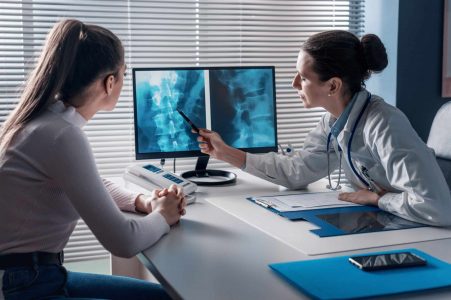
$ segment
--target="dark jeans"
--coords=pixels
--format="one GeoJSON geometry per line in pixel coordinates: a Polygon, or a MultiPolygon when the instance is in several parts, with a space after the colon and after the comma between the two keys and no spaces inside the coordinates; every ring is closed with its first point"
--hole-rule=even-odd
{"type": "Polygon", "coordinates": [[[9,268],[5,270],[0,270],[0,278],[3,272],[0,295],[0,299],[11,300],[44,299],[155,299],[171,299],[160,285],[141,280],[119,276],[103,275],[73,272],[66,271],[66,268],[56,265],[38,265],[34,267],[25,267],[9,268]]]}

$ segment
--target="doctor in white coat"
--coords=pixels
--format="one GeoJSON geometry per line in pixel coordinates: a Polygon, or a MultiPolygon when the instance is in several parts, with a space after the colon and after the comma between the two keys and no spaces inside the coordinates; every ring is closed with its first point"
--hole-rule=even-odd
{"type": "Polygon", "coordinates": [[[404,114],[396,108],[386,103],[380,97],[370,94],[364,87],[364,81],[370,77],[371,73],[383,71],[388,62],[385,47],[377,36],[370,34],[363,36],[361,40],[351,33],[344,31],[334,30],[320,33],[312,36],[303,44],[299,54],[296,67],[297,71],[292,84],[306,108],[321,107],[328,111],[323,116],[315,129],[311,131],[305,141],[303,148],[297,151],[291,156],[284,156],[273,152],[261,155],[247,153],[227,145],[216,132],[205,129],[200,130],[198,141],[202,152],[240,168],[249,173],[272,182],[293,189],[298,189],[329,175],[329,189],[340,189],[339,183],[334,184],[330,183],[330,174],[337,169],[343,172],[355,191],[339,194],[339,199],[360,204],[373,205],[408,220],[436,226],[451,226],[451,197],[449,188],[437,163],[434,154],[419,137],[404,114]]]}

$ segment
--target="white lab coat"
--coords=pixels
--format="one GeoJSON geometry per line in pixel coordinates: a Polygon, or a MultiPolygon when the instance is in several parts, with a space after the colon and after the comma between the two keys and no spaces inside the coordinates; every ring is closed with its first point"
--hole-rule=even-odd
{"type": "MultiPolygon", "coordinates": [[[[414,130],[405,115],[398,109],[386,103],[379,97],[373,95],[356,129],[351,146],[351,158],[356,169],[362,177],[367,178],[360,172],[363,165],[366,169],[377,192],[384,190],[388,192],[381,197],[378,204],[381,209],[412,221],[439,226],[451,226],[451,192],[437,163],[433,152],[420,138],[414,130]]],[[[247,153],[245,171],[264,179],[294,189],[301,188],[328,175],[326,144],[331,125],[336,121],[330,113],[325,113],[315,129],[310,132],[305,141],[303,149],[294,152],[294,156],[284,156],[273,152],[262,155],[247,153]]],[[[363,89],[358,95],[345,126],[336,139],[332,137],[332,143],[330,157],[330,171],[337,169],[339,164],[337,142],[343,151],[342,166],[347,179],[355,190],[366,188],[350,168],[347,156],[347,146],[353,126],[369,94],[363,89]]]]}

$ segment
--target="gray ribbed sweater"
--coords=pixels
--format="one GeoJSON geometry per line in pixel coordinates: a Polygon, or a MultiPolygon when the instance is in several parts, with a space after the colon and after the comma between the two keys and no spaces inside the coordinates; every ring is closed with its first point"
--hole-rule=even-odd
{"type": "Polygon", "coordinates": [[[100,178],[88,140],[81,128],[86,122],[80,114],[72,107],[65,107],[62,102],[56,102],[45,113],[29,123],[15,138],[0,161],[0,254],[38,251],[59,252],[64,248],[79,218],[83,219],[104,247],[117,256],[130,257],[155,243],[161,236],[169,231],[169,226],[160,213],[152,213],[145,217],[131,219],[121,212],[119,208],[134,212],[134,200],[138,194],[126,191],[113,183],[100,178]]]}

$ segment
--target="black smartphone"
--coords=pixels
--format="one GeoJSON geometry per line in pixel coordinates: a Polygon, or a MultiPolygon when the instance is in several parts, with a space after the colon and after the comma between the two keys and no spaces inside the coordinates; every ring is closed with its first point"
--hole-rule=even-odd
{"type": "Polygon", "coordinates": [[[427,264],[427,260],[413,253],[409,252],[400,252],[398,253],[394,253],[375,255],[362,256],[350,257],[349,262],[361,269],[365,271],[371,271],[398,268],[418,266],[423,266],[427,264]]]}
{"type": "Polygon", "coordinates": [[[199,129],[181,110],[177,108],[176,111],[177,109],[177,111],[182,117],[191,127],[196,133],[199,133],[199,129]]]}

